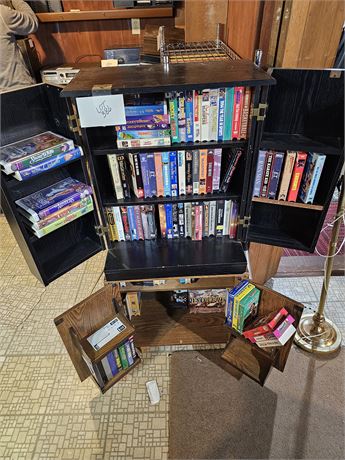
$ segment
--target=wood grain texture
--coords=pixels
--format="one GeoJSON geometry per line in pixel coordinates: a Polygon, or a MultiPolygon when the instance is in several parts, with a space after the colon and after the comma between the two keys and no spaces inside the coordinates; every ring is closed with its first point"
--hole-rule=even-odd
{"type": "Polygon", "coordinates": [[[113,303],[113,295],[118,296],[118,288],[111,285],[107,285],[83,301],[74,306],[54,319],[55,324],[75,368],[81,380],[85,380],[91,373],[83,360],[74,336],[71,332],[72,328],[80,341],[91,333],[99,328],[108,321],[113,318],[116,314],[113,303]]]}
{"type": "Polygon", "coordinates": [[[217,23],[226,24],[228,7],[228,0],[209,0],[205,1],[193,0],[185,0],[184,5],[186,42],[216,40],[217,23]]]}
{"type": "Polygon", "coordinates": [[[249,254],[252,272],[252,278],[255,283],[263,284],[269,279],[275,275],[278,269],[283,250],[283,249],[279,247],[256,243],[251,243],[250,245],[249,254]]]}
{"type": "Polygon", "coordinates": [[[113,1],[111,0],[61,0],[63,11],[69,11],[74,9],[78,9],[82,11],[103,10],[109,10],[114,9],[113,1]]]}
{"type": "Polygon", "coordinates": [[[323,210],[323,206],[321,205],[316,205],[297,202],[292,202],[272,199],[259,197],[254,197],[253,196],[252,201],[256,202],[269,204],[274,205],[286,206],[302,208],[307,209],[319,210],[323,210]]]}
{"type": "Polygon", "coordinates": [[[272,0],[270,1],[265,1],[264,4],[263,14],[261,28],[260,32],[259,47],[263,52],[261,64],[263,68],[268,68],[273,66],[275,62],[276,53],[278,45],[279,33],[281,18],[283,10],[283,0],[272,0]]]}

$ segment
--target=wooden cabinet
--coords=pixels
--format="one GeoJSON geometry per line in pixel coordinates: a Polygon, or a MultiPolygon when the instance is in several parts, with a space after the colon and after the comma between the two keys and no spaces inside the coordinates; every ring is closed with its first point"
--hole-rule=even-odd
{"type": "MultiPolygon", "coordinates": [[[[112,288],[117,282],[159,278],[200,277],[199,286],[204,286],[204,280],[208,279],[208,287],[231,287],[246,275],[246,259],[244,251],[251,242],[313,251],[342,166],[343,124],[343,74],[326,70],[294,70],[274,69],[269,76],[246,60],[207,63],[145,66],[113,69],[92,69],[81,73],[63,90],[44,84],[4,93],[2,97],[2,143],[7,144],[49,129],[83,143],[86,157],[22,183],[2,173],[2,206],[20,247],[34,275],[46,285],[104,248],[108,249],[104,272],[109,285],[56,319],[58,329],[79,375],[83,381],[91,372],[82,357],[82,341],[118,313],[119,293],[112,288]],[[240,204],[237,238],[205,238],[200,241],[183,238],[170,240],[160,239],[146,241],[114,242],[107,237],[105,206],[169,203],[211,199],[208,195],[115,200],[107,158],[108,154],[128,154],[126,149],[117,149],[113,127],[83,128],[79,137],[73,108],[76,98],[97,95],[100,87],[109,94],[162,94],[170,91],[241,86],[253,87],[253,113],[249,138],[244,140],[202,143],[204,148],[222,148],[225,153],[232,147],[241,146],[244,151],[230,192],[213,196],[214,200],[237,198],[240,204]],[[251,200],[259,148],[282,150],[303,150],[327,154],[325,169],[316,197],[316,205],[300,205],[271,201],[251,200]],[[29,234],[14,203],[16,199],[68,176],[93,184],[99,212],[90,213],[40,239],[29,234]],[[73,134],[69,129],[74,124],[73,134]]],[[[283,370],[292,340],[275,356],[253,352],[252,347],[225,326],[223,314],[193,315],[176,313],[168,314],[160,297],[155,294],[144,293],[142,315],[132,321],[138,346],[204,343],[225,343],[231,338],[224,355],[230,359],[237,356],[235,365],[262,384],[271,366],[283,370]]],[[[302,306],[263,287],[260,311],[265,312],[283,305],[289,308],[298,322],[302,306]]],[[[200,143],[174,144],[174,150],[200,148],[200,143]]],[[[172,150],[165,147],[150,147],[144,151],[172,150]]],[[[169,282],[164,290],[171,290],[173,284],[169,282]]]]}

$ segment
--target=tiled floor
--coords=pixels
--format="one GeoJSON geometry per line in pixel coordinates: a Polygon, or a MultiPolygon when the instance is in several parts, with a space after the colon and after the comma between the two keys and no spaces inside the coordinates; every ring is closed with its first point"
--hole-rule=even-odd
{"type": "MultiPolygon", "coordinates": [[[[101,395],[91,380],[80,382],[54,326],[53,318],[102,286],[103,254],[94,257],[45,288],[31,275],[4,218],[0,217],[0,382],[0,458],[69,459],[163,459],[167,457],[168,443],[169,376],[169,354],[174,348],[159,348],[144,352],[144,365],[138,367],[105,395],[101,395]],[[150,406],[145,389],[145,381],[156,378],[161,392],[161,403],[156,406],[150,406]]],[[[273,288],[304,303],[308,308],[315,309],[322,283],[321,278],[274,279],[273,288]]],[[[344,278],[332,278],[327,304],[327,313],[339,325],[345,337],[345,316],[344,312],[345,286],[344,278]]]]}

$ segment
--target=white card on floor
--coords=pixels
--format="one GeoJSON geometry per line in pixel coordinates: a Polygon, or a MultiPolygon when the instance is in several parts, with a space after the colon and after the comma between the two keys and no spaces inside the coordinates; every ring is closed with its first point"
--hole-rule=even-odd
{"type": "Polygon", "coordinates": [[[95,96],[78,98],[76,99],[80,120],[80,125],[84,128],[89,127],[110,126],[126,124],[125,112],[123,94],[118,95],[113,95],[95,96]]]}
{"type": "Polygon", "coordinates": [[[115,318],[109,322],[100,329],[90,336],[87,340],[95,350],[98,350],[108,343],[111,340],[122,332],[127,328],[118,318],[115,318]]]}

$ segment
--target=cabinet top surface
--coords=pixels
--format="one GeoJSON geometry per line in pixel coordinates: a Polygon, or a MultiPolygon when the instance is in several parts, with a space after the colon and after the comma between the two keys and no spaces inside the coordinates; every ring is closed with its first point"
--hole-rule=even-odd
{"type": "Polygon", "coordinates": [[[229,86],[247,86],[270,85],[275,84],[275,80],[264,71],[255,66],[251,61],[245,60],[229,61],[217,62],[171,64],[167,66],[160,64],[123,67],[101,68],[82,70],[67,86],[62,92],[62,96],[69,97],[77,97],[97,95],[97,86],[107,85],[106,90],[109,94],[128,93],[148,93],[175,90],[214,88],[229,86]]]}

